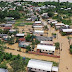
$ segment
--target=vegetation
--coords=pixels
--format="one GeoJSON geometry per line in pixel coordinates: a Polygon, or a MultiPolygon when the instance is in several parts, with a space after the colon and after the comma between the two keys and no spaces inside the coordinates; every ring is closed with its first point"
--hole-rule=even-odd
{"type": "Polygon", "coordinates": [[[70,45],[70,52],[72,55],[72,45],[70,45]]]}
{"type": "Polygon", "coordinates": [[[26,70],[26,68],[24,67],[26,67],[29,60],[29,58],[22,59],[24,58],[22,57],[18,54],[17,56],[10,54],[12,53],[8,54],[10,53],[5,53],[0,51],[0,56],[1,54],[0,59],[0,68],[4,68],[7,69],[8,68],[6,64],[9,63],[13,70],[13,72],[21,72],[19,71],[25,72],[26,70]]]}
{"type": "Polygon", "coordinates": [[[61,32],[61,35],[64,36],[67,34],[65,32],[61,32]]]}
{"type": "Polygon", "coordinates": [[[59,50],[60,46],[59,42],[56,42],[55,44],[57,50],[58,48],[59,50]]]}

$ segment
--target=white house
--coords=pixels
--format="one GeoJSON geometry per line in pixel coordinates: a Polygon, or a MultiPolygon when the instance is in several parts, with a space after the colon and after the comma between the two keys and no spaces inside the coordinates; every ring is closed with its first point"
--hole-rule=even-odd
{"type": "Polygon", "coordinates": [[[53,41],[41,41],[40,44],[47,45],[53,45],[54,44],[53,41]]]}
{"type": "Polygon", "coordinates": [[[19,33],[15,35],[17,36],[15,37],[24,37],[24,33],[21,34],[19,33]]]}
{"type": "Polygon", "coordinates": [[[62,31],[68,33],[72,33],[72,29],[62,29],[62,31]]]}
{"type": "Polygon", "coordinates": [[[36,35],[43,35],[44,33],[44,31],[42,30],[35,30],[34,33],[36,35]]]}
{"type": "Polygon", "coordinates": [[[63,23],[59,23],[55,24],[56,29],[60,29],[58,28],[62,27],[66,25],[63,23]]]}
{"type": "Polygon", "coordinates": [[[39,21],[35,21],[35,24],[41,24],[43,22],[39,21]]]}
{"type": "Polygon", "coordinates": [[[44,52],[42,53],[54,54],[55,50],[56,47],[54,46],[48,45],[44,45],[38,44],[37,47],[37,51],[44,52]]]}
{"type": "Polygon", "coordinates": [[[58,67],[53,67],[53,62],[44,61],[40,60],[32,59],[30,60],[29,61],[27,66],[27,70],[29,70],[26,72],[58,72],[58,67]]]}

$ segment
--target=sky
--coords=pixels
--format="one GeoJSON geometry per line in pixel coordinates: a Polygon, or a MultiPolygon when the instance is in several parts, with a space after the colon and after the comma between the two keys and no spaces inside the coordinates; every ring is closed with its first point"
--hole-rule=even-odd
{"type": "MultiPolygon", "coordinates": [[[[28,1],[32,1],[39,2],[50,1],[59,1],[57,0],[25,0],[28,1]]],[[[60,2],[66,2],[67,1],[72,2],[72,0],[60,0],[60,2]]],[[[1,1],[17,1],[15,0],[0,0],[1,1]]]]}

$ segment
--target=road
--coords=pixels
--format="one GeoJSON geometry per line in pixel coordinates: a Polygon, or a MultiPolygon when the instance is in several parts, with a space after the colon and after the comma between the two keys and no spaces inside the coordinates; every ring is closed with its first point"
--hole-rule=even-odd
{"type": "Polygon", "coordinates": [[[67,36],[62,37],[64,36],[60,36],[62,35],[58,32],[60,31],[55,31],[55,29],[50,27],[50,25],[47,25],[47,23],[46,21],[42,20],[42,19],[41,17],[41,21],[46,24],[43,25],[46,25],[48,26],[49,29],[48,33],[49,35],[47,36],[51,36],[51,33],[56,33],[58,37],[55,41],[55,42],[59,42],[60,43],[60,47],[62,50],[61,52],[60,50],[60,54],[59,65],[59,72],[72,72],[72,56],[69,52],[69,43],[67,37],[67,36]]]}

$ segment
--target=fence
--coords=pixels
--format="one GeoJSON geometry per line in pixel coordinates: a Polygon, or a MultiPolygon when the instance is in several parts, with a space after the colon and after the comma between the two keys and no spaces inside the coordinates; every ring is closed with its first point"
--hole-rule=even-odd
{"type": "Polygon", "coordinates": [[[58,58],[60,58],[60,56],[54,55],[50,55],[45,53],[33,52],[29,51],[28,53],[33,54],[45,56],[53,57],[58,58]]]}

